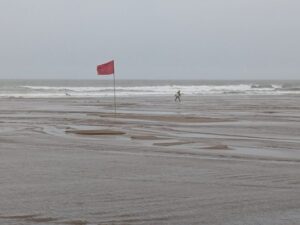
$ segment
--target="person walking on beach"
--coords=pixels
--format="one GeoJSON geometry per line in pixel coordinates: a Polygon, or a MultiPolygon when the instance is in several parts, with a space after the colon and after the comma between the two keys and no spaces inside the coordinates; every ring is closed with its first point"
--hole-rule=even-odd
{"type": "Polygon", "coordinates": [[[179,101],[180,103],[181,101],[181,94],[180,90],[178,90],[175,95],[175,102],[179,101]]]}

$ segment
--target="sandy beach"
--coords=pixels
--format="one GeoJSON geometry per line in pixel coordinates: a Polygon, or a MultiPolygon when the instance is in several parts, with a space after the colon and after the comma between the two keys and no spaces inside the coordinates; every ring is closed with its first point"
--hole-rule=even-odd
{"type": "Polygon", "coordinates": [[[54,99],[0,98],[0,224],[17,225],[37,224],[104,225],[151,224],[164,224],[251,225],[300,225],[300,99],[298,95],[265,96],[229,95],[227,96],[183,96],[183,103],[175,103],[171,97],[123,97],[117,99],[118,113],[114,114],[112,98],[60,98],[54,99]]]}

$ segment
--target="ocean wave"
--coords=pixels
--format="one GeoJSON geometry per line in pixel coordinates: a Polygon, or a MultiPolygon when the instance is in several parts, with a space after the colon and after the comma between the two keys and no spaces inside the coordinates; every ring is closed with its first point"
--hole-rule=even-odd
{"type": "MultiPolygon", "coordinates": [[[[150,86],[133,86],[127,87],[117,86],[115,90],[122,91],[129,91],[152,92],[167,92],[177,90],[179,89],[184,90],[187,92],[193,91],[200,92],[212,92],[235,91],[246,91],[252,89],[252,85],[242,84],[237,85],[172,85],[150,86]]],[[[114,87],[74,87],[63,86],[57,87],[58,86],[53,87],[49,86],[23,86],[21,87],[37,91],[62,91],[85,92],[109,91],[111,91],[114,87]]]]}
{"type": "Polygon", "coordinates": [[[282,85],[268,84],[253,84],[252,83],[251,88],[256,89],[278,89],[282,88],[282,85]]]}
{"type": "MultiPolygon", "coordinates": [[[[300,87],[287,87],[277,84],[257,84],[253,83],[251,84],[208,85],[167,85],[123,86],[116,86],[116,92],[118,96],[173,96],[176,91],[180,90],[185,96],[192,95],[198,96],[205,95],[271,95],[294,94],[300,94],[300,87]]],[[[113,96],[114,87],[110,86],[82,86],[78,85],[70,86],[24,85],[20,85],[16,87],[8,89],[0,89],[0,97],[14,97],[35,98],[33,97],[42,98],[56,98],[69,96],[76,97],[108,97],[113,96]]]]}

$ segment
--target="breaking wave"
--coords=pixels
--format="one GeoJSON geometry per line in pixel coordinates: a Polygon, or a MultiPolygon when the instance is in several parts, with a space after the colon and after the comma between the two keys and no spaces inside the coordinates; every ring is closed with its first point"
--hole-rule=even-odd
{"type": "MultiPolygon", "coordinates": [[[[296,94],[300,94],[300,86],[289,86],[277,84],[221,84],[215,84],[195,85],[191,80],[190,84],[178,84],[174,85],[170,84],[157,85],[150,85],[145,82],[145,84],[134,85],[120,85],[116,86],[116,92],[118,96],[164,96],[173,96],[176,91],[179,90],[186,96],[217,95],[273,95],[296,94]]],[[[57,84],[53,85],[19,85],[12,87],[0,87],[0,97],[50,98],[70,97],[108,97],[113,96],[113,86],[96,86],[88,85],[81,86],[78,82],[73,85],[57,86],[57,84]]]]}

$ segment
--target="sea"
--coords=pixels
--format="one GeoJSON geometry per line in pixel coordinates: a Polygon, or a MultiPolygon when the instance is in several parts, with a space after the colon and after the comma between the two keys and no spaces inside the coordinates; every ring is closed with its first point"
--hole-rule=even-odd
{"type": "MultiPolygon", "coordinates": [[[[116,96],[136,97],[141,96],[173,96],[179,90],[186,96],[219,95],[300,95],[300,80],[214,80],[117,80],[115,84],[116,96]]],[[[114,95],[114,85],[113,80],[106,80],[98,79],[96,80],[0,80],[0,98],[61,98],[70,97],[87,98],[110,97],[114,95]]]]}

